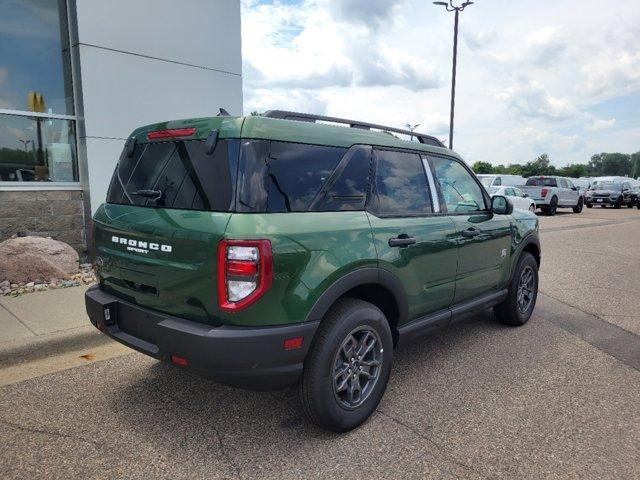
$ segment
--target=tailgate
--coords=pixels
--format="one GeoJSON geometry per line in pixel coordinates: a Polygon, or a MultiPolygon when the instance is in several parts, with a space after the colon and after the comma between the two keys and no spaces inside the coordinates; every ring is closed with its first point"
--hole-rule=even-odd
{"type": "Polygon", "coordinates": [[[173,315],[205,323],[216,324],[217,304],[216,289],[217,243],[223,237],[230,213],[145,208],[133,206],[105,204],[99,209],[94,218],[94,228],[96,251],[96,261],[102,286],[106,291],[136,304],[173,315]]]}

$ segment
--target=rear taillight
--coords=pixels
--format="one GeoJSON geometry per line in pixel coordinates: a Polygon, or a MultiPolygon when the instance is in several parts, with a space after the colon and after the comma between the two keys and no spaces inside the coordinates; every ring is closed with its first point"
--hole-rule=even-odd
{"type": "Polygon", "coordinates": [[[268,240],[225,240],[220,241],[218,245],[218,266],[217,270],[218,292],[218,303],[221,310],[231,312],[240,310],[248,306],[260,298],[271,285],[273,269],[273,263],[271,245],[268,240]]]}
{"type": "Polygon", "coordinates": [[[548,193],[548,189],[546,188],[542,188],[541,191],[541,196],[542,198],[546,197],[546,196],[548,193]]]}
{"type": "Polygon", "coordinates": [[[178,137],[191,136],[196,132],[196,128],[190,128],[168,129],[149,132],[147,135],[147,139],[149,140],[178,137]]]}

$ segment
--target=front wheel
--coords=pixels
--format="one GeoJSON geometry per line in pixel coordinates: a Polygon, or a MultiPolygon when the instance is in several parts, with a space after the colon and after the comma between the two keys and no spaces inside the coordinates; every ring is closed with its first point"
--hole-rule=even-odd
{"type": "Polygon", "coordinates": [[[621,201],[617,201],[614,205],[615,210],[616,209],[620,209],[621,207],[621,201]]]}
{"type": "Polygon", "coordinates": [[[581,213],[581,212],[583,208],[583,199],[581,198],[579,198],[578,203],[576,207],[573,207],[573,212],[576,213],[581,213]]]}
{"type": "Polygon", "coordinates": [[[391,369],[393,354],[393,340],[388,322],[384,314],[373,304],[357,299],[346,298],[338,301],[325,316],[316,334],[310,351],[304,364],[304,369],[298,388],[298,394],[304,413],[310,421],[323,428],[337,432],[345,432],[362,424],[374,412],[386,389],[391,369]]]}
{"type": "Polygon", "coordinates": [[[586,207],[588,208],[592,208],[594,206],[590,203],[586,203],[586,207]]]}
{"type": "Polygon", "coordinates": [[[497,318],[503,323],[508,325],[519,326],[523,325],[528,321],[532,314],[537,299],[538,287],[538,265],[533,255],[528,252],[523,252],[519,258],[515,273],[508,292],[507,298],[501,303],[494,307],[494,312],[497,318]]]}

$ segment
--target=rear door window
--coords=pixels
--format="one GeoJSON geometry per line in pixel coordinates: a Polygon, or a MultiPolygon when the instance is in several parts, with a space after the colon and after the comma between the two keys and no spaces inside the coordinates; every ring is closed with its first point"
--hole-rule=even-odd
{"type": "Polygon", "coordinates": [[[376,161],[375,194],[371,206],[372,213],[383,216],[418,216],[432,213],[431,197],[424,168],[419,154],[387,150],[376,150],[375,155],[376,161]]]}
{"type": "Polygon", "coordinates": [[[195,140],[186,141],[143,143],[137,144],[131,157],[123,153],[115,170],[107,196],[107,203],[126,204],[142,206],[217,211],[230,211],[234,209],[235,184],[238,150],[238,140],[219,140],[213,154],[206,154],[205,141],[195,140]]]}

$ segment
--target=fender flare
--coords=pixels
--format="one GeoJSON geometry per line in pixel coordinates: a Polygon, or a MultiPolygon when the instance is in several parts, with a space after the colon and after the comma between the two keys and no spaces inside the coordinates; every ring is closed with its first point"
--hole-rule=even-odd
{"type": "Polygon", "coordinates": [[[537,232],[533,231],[528,233],[517,246],[513,254],[513,261],[510,268],[509,281],[509,286],[513,280],[514,275],[517,264],[522,253],[526,247],[530,245],[534,245],[537,249],[541,258],[541,254],[540,241],[537,232]]]}
{"type": "Polygon", "coordinates": [[[394,297],[397,303],[399,316],[398,321],[399,325],[406,321],[408,314],[408,305],[404,288],[400,280],[393,274],[387,270],[381,268],[367,267],[349,272],[337,280],[326,289],[318,298],[306,316],[305,322],[311,322],[321,320],[329,309],[335,302],[339,298],[352,288],[367,284],[375,284],[380,285],[388,289],[394,297]]]}

